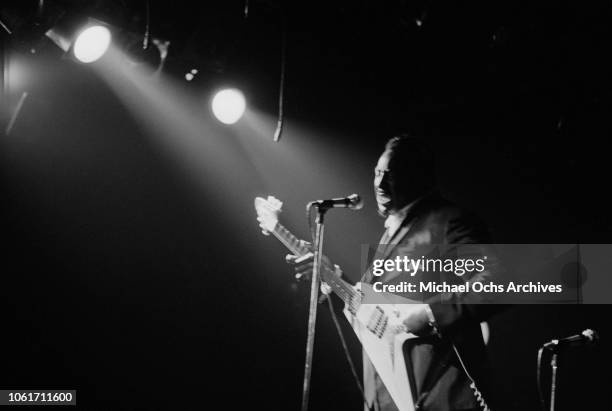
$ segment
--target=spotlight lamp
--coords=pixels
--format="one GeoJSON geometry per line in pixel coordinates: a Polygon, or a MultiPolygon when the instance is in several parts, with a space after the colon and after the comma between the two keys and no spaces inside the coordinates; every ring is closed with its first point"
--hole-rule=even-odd
{"type": "Polygon", "coordinates": [[[246,109],[246,101],[243,93],[239,90],[234,88],[224,89],[217,92],[212,99],[211,106],[214,116],[222,123],[230,125],[235,123],[240,120],[246,109]]]}
{"type": "Polygon", "coordinates": [[[92,63],[98,60],[106,53],[110,46],[112,39],[111,31],[106,25],[94,19],[90,19],[84,23],[82,19],[72,17],[61,20],[44,34],[66,53],[71,52],[74,58],[78,61],[84,63],[92,63]]]}
{"type": "Polygon", "coordinates": [[[84,63],[92,63],[99,59],[105,54],[109,47],[111,42],[111,35],[110,31],[107,27],[100,25],[92,25],[81,30],[77,35],[73,47],[74,56],[80,61],[84,63]]]}

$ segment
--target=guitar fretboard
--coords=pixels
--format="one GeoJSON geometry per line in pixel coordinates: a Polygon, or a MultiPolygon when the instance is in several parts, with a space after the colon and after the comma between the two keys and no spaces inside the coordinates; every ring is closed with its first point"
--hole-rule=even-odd
{"type": "MultiPolygon", "coordinates": [[[[327,283],[336,294],[350,307],[351,311],[356,310],[359,304],[359,300],[360,294],[347,282],[336,276],[334,272],[323,266],[321,270],[321,277],[323,281],[327,283]]],[[[292,253],[301,257],[311,252],[307,246],[281,224],[277,222],[273,231],[273,233],[292,253]]]]}

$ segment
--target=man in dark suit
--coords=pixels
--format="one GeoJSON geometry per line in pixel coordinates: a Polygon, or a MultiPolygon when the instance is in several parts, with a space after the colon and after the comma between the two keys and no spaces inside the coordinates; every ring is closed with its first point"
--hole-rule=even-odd
{"type": "MultiPolygon", "coordinates": [[[[416,409],[430,411],[482,410],[483,368],[485,356],[480,324],[493,312],[492,305],[483,304],[483,294],[466,293],[444,293],[434,296],[419,296],[424,303],[413,306],[398,323],[420,338],[408,340],[403,347],[416,409]]],[[[389,140],[375,168],[374,186],[379,215],[385,218],[385,231],[380,241],[377,258],[393,259],[414,246],[440,245],[485,244],[491,242],[484,228],[475,217],[442,198],[435,189],[434,157],[431,151],[422,140],[400,135],[389,140]]],[[[364,351],[364,388],[367,404],[366,409],[385,411],[398,410],[364,351]]],[[[490,281],[497,275],[494,262],[489,260],[488,269],[470,276],[465,276],[461,281],[490,281]]],[[[368,269],[361,281],[369,284],[377,280],[386,283],[397,281],[392,272],[376,279],[368,269]]],[[[313,268],[308,259],[295,260],[288,256],[288,261],[296,263],[296,272],[299,277],[313,268]]],[[[457,278],[439,277],[440,281],[457,282],[457,278]]],[[[334,266],[326,257],[324,266],[329,268],[334,266]]]]}

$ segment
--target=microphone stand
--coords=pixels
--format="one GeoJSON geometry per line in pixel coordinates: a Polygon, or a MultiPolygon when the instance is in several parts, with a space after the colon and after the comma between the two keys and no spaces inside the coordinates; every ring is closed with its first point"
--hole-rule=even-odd
{"type": "Polygon", "coordinates": [[[552,354],[550,363],[551,369],[551,386],[549,411],[554,411],[556,403],[557,379],[557,375],[559,364],[559,354],[564,347],[571,346],[571,344],[588,343],[595,343],[598,339],[598,335],[593,329],[586,329],[581,334],[561,339],[554,339],[542,346],[538,354],[538,390],[540,394],[542,409],[545,409],[545,404],[540,386],[540,379],[539,374],[541,361],[541,356],[544,349],[550,350],[552,354]]]}
{"type": "Polygon", "coordinates": [[[312,369],[312,363],[318,302],[318,295],[320,279],[320,272],[322,253],[324,230],[324,216],[329,207],[321,206],[317,208],[316,228],[314,242],[314,247],[313,268],[312,272],[308,327],[304,373],[303,388],[301,411],[307,411],[309,398],[311,373],[312,369]]]}
{"type": "Polygon", "coordinates": [[[551,383],[550,406],[550,411],[555,411],[556,384],[556,380],[558,365],[558,353],[556,349],[553,352],[551,360],[551,383]]]}

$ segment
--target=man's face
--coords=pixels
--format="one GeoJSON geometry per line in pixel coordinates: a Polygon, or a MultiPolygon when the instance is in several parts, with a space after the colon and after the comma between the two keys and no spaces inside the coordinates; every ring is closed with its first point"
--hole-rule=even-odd
{"type": "Polygon", "coordinates": [[[408,194],[399,180],[407,177],[399,175],[397,166],[393,161],[393,156],[390,151],[386,151],[380,156],[375,169],[374,188],[379,214],[384,217],[400,209],[407,204],[408,194]]]}

